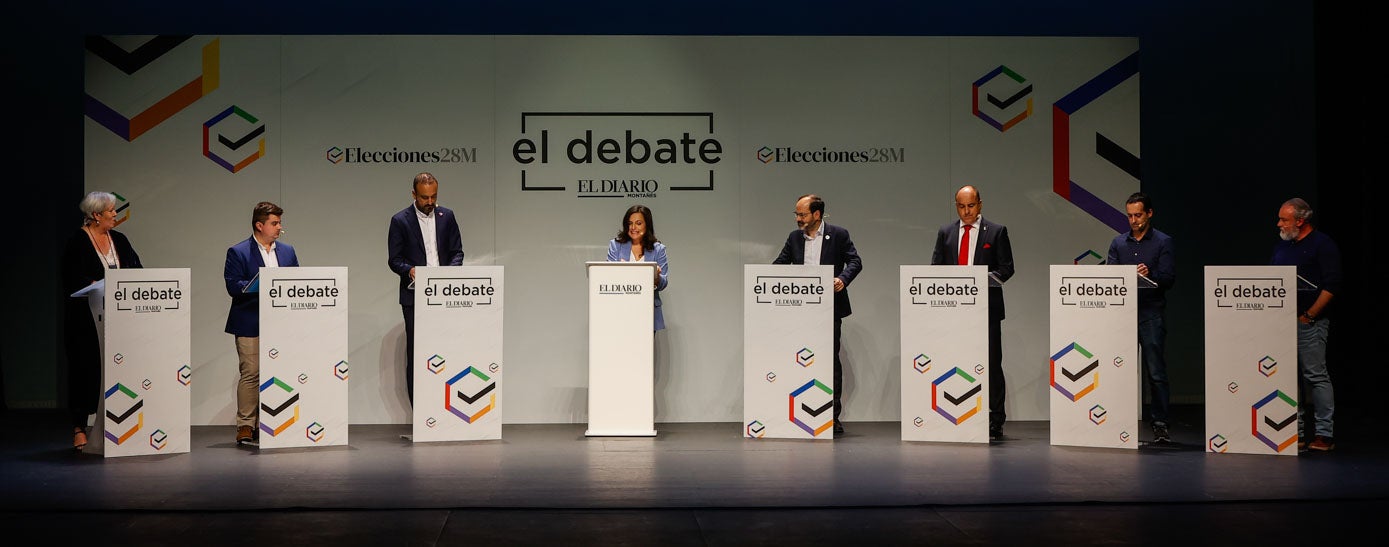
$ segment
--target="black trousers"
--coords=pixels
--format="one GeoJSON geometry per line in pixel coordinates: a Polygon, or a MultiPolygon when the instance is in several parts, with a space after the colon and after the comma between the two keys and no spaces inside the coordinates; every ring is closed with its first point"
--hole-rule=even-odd
{"type": "Polygon", "coordinates": [[[833,352],[834,350],[832,385],[833,394],[832,398],[833,408],[833,418],[836,425],[840,424],[841,403],[842,389],[842,373],[843,369],[840,355],[841,345],[841,334],[842,318],[835,318],[834,322],[833,339],[833,352]]]}
{"type": "Polygon", "coordinates": [[[414,304],[406,305],[402,304],[406,336],[406,350],[407,354],[405,376],[407,387],[407,404],[413,407],[413,360],[414,338],[414,304]]]}
{"type": "Polygon", "coordinates": [[[989,392],[990,396],[989,423],[991,428],[1000,428],[1006,420],[1005,406],[1006,384],[1002,368],[1001,331],[1001,320],[996,320],[991,318],[989,322],[989,348],[990,352],[989,365],[989,392]]]}

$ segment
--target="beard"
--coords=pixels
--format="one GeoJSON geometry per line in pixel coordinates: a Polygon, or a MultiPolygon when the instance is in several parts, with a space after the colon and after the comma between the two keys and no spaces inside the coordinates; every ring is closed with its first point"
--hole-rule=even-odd
{"type": "Polygon", "coordinates": [[[1295,239],[1298,234],[1296,231],[1290,232],[1279,229],[1279,237],[1284,241],[1291,241],[1295,239]]]}

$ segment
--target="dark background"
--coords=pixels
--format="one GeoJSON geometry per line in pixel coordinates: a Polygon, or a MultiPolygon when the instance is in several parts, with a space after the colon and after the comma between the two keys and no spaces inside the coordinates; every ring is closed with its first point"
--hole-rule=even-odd
{"type": "Polygon", "coordinates": [[[3,359],[0,393],[14,407],[66,405],[57,251],[81,219],[76,207],[85,189],[83,162],[83,37],[88,34],[540,34],[960,36],[1137,36],[1141,44],[1142,189],[1156,200],[1154,225],[1176,239],[1179,283],[1169,296],[1169,353],[1175,403],[1200,403],[1203,398],[1202,266],[1268,263],[1275,240],[1276,211],[1284,200],[1298,195],[1312,203],[1319,226],[1340,243],[1347,277],[1344,293],[1336,297],[1330,348],[1331,371],[1337,392],[1338,439],[1373,434],[1374,399],[1389,375],[1371,346],[1381,281],[1370,270],[1369,222],[1382,193],[1370,180],[1371,135],[1382,122],[1379,88],[1372,85],[1380,57],[1369,39],[1369,16],[1347,3],[1286,0],[1223,0],[899,2],[764,1],[643,4],[628,2],[308,2],[288,6],[262,2],[83,1],[15,4],[5,16],[4,180],[5,242],[3,277],[8,310],[0,315],[0,355],[3,359]]]}

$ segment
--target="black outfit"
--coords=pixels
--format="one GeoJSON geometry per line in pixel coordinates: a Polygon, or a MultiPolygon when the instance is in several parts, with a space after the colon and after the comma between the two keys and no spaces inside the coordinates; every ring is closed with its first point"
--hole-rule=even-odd
{"type": "MultiPolygon", "coordinates": [[[[834,356],[832,396],[835,434],[842,434],[842,426],[840,422],[843,366],[840,355],[841,344],[840,340],[842,319],[852,313],[847,287],[862,270],[861,260],[847,230],[843,228],[825,223],[822,227],[821,255],[817,264],[824,265],[833,265],[835,277],[841,280],[845,286],[843,290],[834,293],[834,321],[833,336],[834,356]]],[[[805,264],[805,231],[797,229],[790,233],[783,248],[773,264],[805,264]]]]}
{"type": "MultiPolygon", "coordinates": [[[[71,294],[105,277],[102,258],[98,255],[86,230],[80,228],[69,240],[63,252],[61,265],[64,306],[64,335],[68,366],[68,399],[73,427],[85,427],[88,416],[96,412],[101,387],[101,355],[94,321],[86,298],[69,298],[71,294]]],[[[119,260],[119,269],[142,268],[139,257],[123,234],[112,229],[109,233],[119,260]]]]}

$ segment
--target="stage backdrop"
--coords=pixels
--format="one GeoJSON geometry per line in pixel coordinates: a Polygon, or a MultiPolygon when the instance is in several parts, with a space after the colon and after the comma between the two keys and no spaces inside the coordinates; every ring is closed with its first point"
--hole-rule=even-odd
{"type": "Polygon", "coordinates": [[[1005,287],[1004,362],[1010,418],[1047,419],[1047,266],[1093,262],[1123,223],[1120,203],[1139,186],[1138,42],[1135,38],[526,36],[90,36],[86,42],[85,187],[119,193],[123,230],[149,266],[191,266],[193,293],[193,424],[232,423],[236,366],[232,336],[222,333],[229,301],[220,278],[226,246],[247,237],[254,203],[267,199],[285,207],[285,236],[305,266],[347,266],[354,291],[350,321],[351,423],[408,423],[403,374],[404,340],[395,277],[385,265],[388,218],[410,204],[410,179],[421,170],[438,176],[440,203],[458,212],[468,265],[505,265],[508,273],[506,332],[508,423],[585,422],[587,391],[584,261],[602,259],[626,207],[638,202],[653,208],[655,232],[670,250],[670,287],[661,294],[668,329],[657,335],[656,420],[665,421],[738,421],[742,412],[742,370],[740,277],[744,263],[771,262],[794,224],[793,205],[800,194],[815,192],[827,199],[827,221],[850,229],[865,267],[850,289],[855,313],[844,322],[845,420],[898,420],[900,415],[898,265],[928,263],[937,227],[955,218],[952,195],[964,183],[981,189],[984,217],[1011,226],[1018,274],[1005,287]]]}

